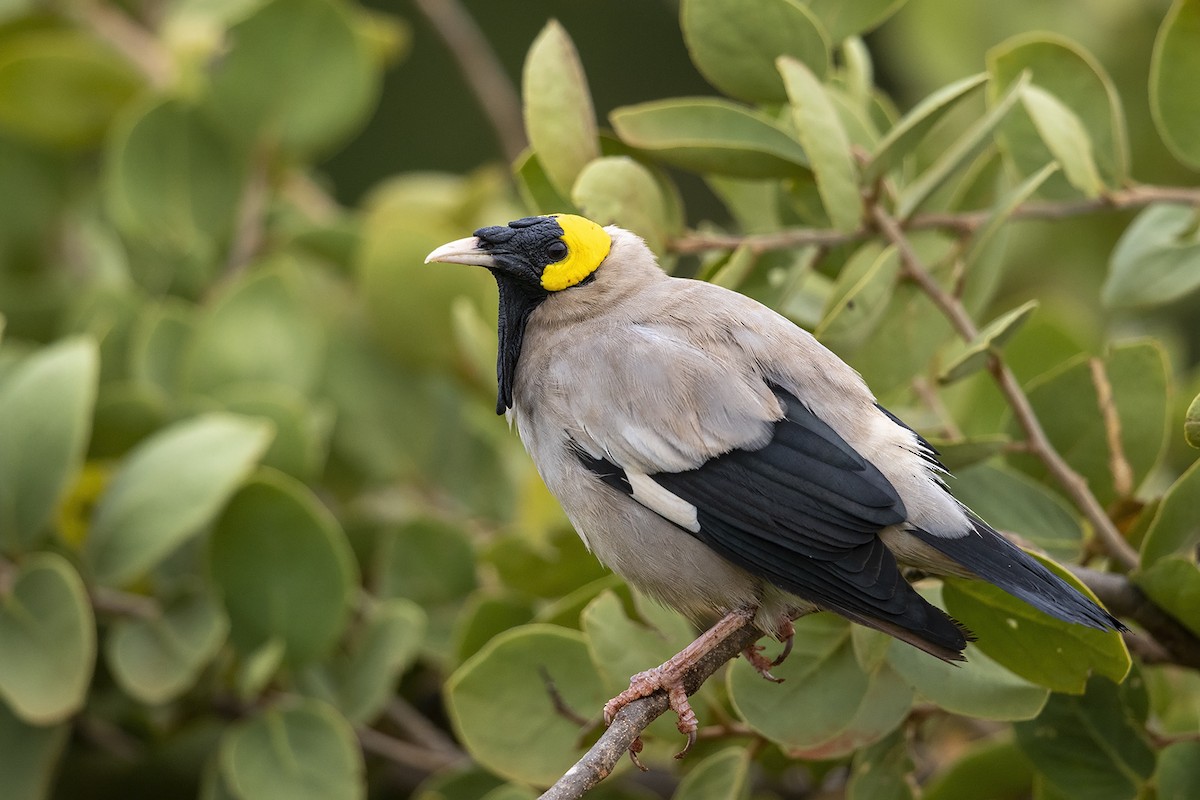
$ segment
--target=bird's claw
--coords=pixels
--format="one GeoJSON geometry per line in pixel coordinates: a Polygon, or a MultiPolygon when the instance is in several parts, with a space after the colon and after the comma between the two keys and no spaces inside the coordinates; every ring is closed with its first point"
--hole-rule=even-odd
{"type": "MultiPolygon", "coordinates": [[[[665,665],[632,676],[629,688],[607,702],[604,707],[603,715],[606,726],[611,725],[619,711],[633,701],[650,695],[661,690],[667,693],[669,706],[678,716],[677,729],[688,738],[685,746],[674,758],[683,758],[697,740],[698,719],[690,704],[683,682],[683,676],[665,665]]],[[[631,744],[629,749],[632,761],[641,769],[645,769],[637,755],[642,749],[642,743],[639,736],[631,744]]]]}
{"type": "Polygon", "coordinates": [[[743,655],[746,659],[763,678],[774,683],[782,683],[784,679],[777,678],[771,674],[770,669],[780,663],[781,658],[772,661],[762,654],[764,646],[755,644],[749,646],[743,650],[743,655]]]}

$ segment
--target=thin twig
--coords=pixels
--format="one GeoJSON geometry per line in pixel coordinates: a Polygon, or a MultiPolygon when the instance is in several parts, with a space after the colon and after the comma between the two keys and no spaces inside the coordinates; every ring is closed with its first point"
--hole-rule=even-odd
{"type": "Polygon", "coordinates": [[[1132,495],[1134,488],[1133,472],[1124,452],[1121,433],[1121,422],[1114,400],[1112,388],[1103,361],[1098,358],[1090,358],[1089,365],[1092,382],[1097,394],[1098,405],[1103,421],[1109,453],[1110,471],[1112,475],[1114,489],[1118,498],[1126,498],[1132,495]]]}
{"type": "MultiPolygon", "coordinates": [[[[633,742],[650,723],[668,709],[667,696],[661,691],[630,703],[618,713],[612,723],[592,748],[549,789],[541,796],[540,800],[577,800],[611,773],[633,742]]],[[[685,678],[685,690],[690,696],[722,665],[759,639],[764,634],[753,626],[746,626],[736,630],[699,661],[696,666],[685,678]]]]}
{"type": "Polygon", "coordinates": [[[516,160],[526,145],[519,98],[516,90],[494,50],[469,13],[458,0],[413,0],[419,11],[426,17],[450,50],[470,88],[493,128],[505,157],[510,163],[516,160]]]}
{"type": "Polygon", "coordinates": [[[106,613],[114,616],[129,617],[145,620],[154,620],[162,617],[162,608],[154,598],[143,595],[135,594],[97,585],[90,588],[89,593],[92,606],[98,612],[106,613]]]}
{"type": "Polygon", "coordinates": [[[441,750],[423,747],[397,739],[367,726],[360,726],[355,730],[363,751],[380,756],[395,763],[430,774],[453,765],[464,762],[465,756],[449,754],[441,750]]]}
{"type": "Polygon", "coordinates": [[[176,69],[171,55],[154,33],[144,28],[114,4],[97,0],[90,0],[71,6],[81,21],[122,55],[140,71],[155,88],[167,87],[175,78],[176,69]]]}
{"type": "Polygon", "coordinates": [[[389,703],[385,710],[386,717],[392,723],[411,741],[418,742],[429,748],[438,750],[457,759],[467,757],[450,736],[421,713],[402,697],[396,696],[389,703]]]}
{"type": "MultiPolygon", "coordinates": [[[[1049,441],[1033,408],[1014,374],[998,356],[993,355],[989,360],[989,369],[1023,431],[1031,449],[1088,520],[1109,556],[1115,559],[1127,569],[1135,569],[1139,561],[1138,554],[1123,537],[1089,488],[1085,479],[1072,469],[1049,441]]],[[[872,207],[872,215],[879,229],[889,241],[896,246],[906,275],[920,286],[965,341],[976,339],[979,330],[962,303],[944,290],[924,265],[896,220],[881,207],[877,205],[872,207]]]]}
{"type": "Polygon", "coordinates": [[[265,153],[259,152],[252,160],[249,174],[243,186],[236,217],[233,237],[226,260],[225,273],[232,277],[242,273],[261,250],[265,237],[267,207],[270,196],[269,164],[270,160],[265,153]]]}
{"type": "Polygon", "coordinates": [[[562,695],[548,670],[545,666],[540,666],[538,671],[555,710],[559,715],[581,727],[592,725],[593,721],[581,714],[570,706],[562,695]]]}
{"type": "MultiPolygon", "coordinates": [[[[843,232],[811,228],[794,228],[765,234],[735,235],[689,232],[671,241],[670,250],[679,254],[700,253],[715,250],[731,250],[744,245],[756,254],[768,251],[815,245],[828,247],[865,240],[876,233],[869,225],[854,231],[843,232]]],[[[1060,202],[1030,202],[1017,207],[1010,216],[1010,220],[1054,220],[1098,212],[1135,209],[1157,202],[1200,205],[1200,188],[1146,185],[1138,185],[1090,199],[1060,202]]],[[[905,223],[905,230],[949,230],[967,236],[991,220],[994,211],[986,209],[966,212],[935,212],[916,215],[905,223]]]]}

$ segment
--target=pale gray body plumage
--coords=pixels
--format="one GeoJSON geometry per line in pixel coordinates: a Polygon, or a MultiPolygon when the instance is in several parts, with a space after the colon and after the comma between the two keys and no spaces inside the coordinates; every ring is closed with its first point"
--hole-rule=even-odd
{"type": "MultiPolygon", "coordinates": [[[[811,604],[730,563],[686,531],[695,529],[695,508],[645,476],[689,470],[736,449],[756,450],[767,444],[784,411],[772,385],[793,394],[886,477],[903,502],[909,524],[941,538],[973,535],[972,525],[963,507],[945,490],[920,438],[884,413],[859,375],[802,329],[753,300],[709,283],[667,277],[638,237],[619,228],[609,227],[613,250],[589,283],[548,296],[530,314],[517,369],[510,416],[542,477],[594,554],[632,585],[697,618],[739,607],[758,606],[758,626],[775,633],[786,616],[812,608],[811,604]],[[576,455],[572,442],[592,456],[623,468],[633,489],[633,498],[604,484],[576,455]]],[[[898,525],[879,533],[899,560],[941,573],[968,573],[898,525]]]]}

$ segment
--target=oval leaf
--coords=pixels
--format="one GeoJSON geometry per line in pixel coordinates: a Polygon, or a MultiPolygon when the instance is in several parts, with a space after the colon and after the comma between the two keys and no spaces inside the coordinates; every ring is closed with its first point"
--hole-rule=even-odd
{"type": "Polygon", "coordinates": [[[1152,116],[1161,136],[1174,155],[1192,168],[1200,168],[1200,101],[1195,90],[1195,76],[1200,73],[1200,0],[1175,0],[1158,33],[1152,57],[1149,92],[1152,116]]]}
{"type": "Polygon", "coordinates": [[[1184,424],[1184,437],[1187,444],[1194,448],[1200,449],[1200,395],[1193,399],[1186,412],[1184,424]]]}
{"type": "Polygon", "coordinates": [[[1050,693],[1048,689],[1026,681],[989,658],[972,645],[967,646],[967,665],[953,665],[935,659],[901,642],[893,642],[888,662],[916,692],[936,705],[952,713],[983,719],[1005,721],[1031,719],[1040,712],[1050,693]]]}
{"type": "Polygon", "coordinates": [[[1050,553],[1053,557],[1073,560],[1079,557],[1083,541],[1083,529],[1075,512],[1063,499],[1041,484],[1010,468],[982,463],[959,472],[948,483],[957,498],[997,529],[1014,532],[1050,553]]]}
{"type": "Polygon", "coordinates": [[[1200,796],[1200,741],[1179,741],[1168,745],[1160,751],[1155,776],[1158,800],[1186,800],[1200,796]]]}
{"type": "Polygon", "coordinates": [[[244,142],[263,141],[295,153],[308,153],[329,146],[358,127],[370,113],[379,91],[381,73],[367,43],[357,30],[348,6],[329,0],[278,0],[250,5],[250,12],[227,31],[228,49],[214,65],[209,103],[213,119],[219,120],[230,135],[244,142]]]}
{"type": "Polygon", "coordinates": [[[228,623],[218,604],[205,592],[195,590],[182,593],[166,603],[160,616],[149,618],[124,618],[114,624],[105,643],[106,660],[117,682],[127,694],[147,704],[161,704],[176,698],[194,684],[203,667],[214,657],[225,641],[228,623]]]}
{"type": "Polygon", "coordinates": [[[579,175],[571,191],[572,201],[582,214],[602,225],[617,224],[643,237],[651,250],[660,255],[664,254],[669,230],[665,200],[657,182],[649,170],[631,158],[623,156],[611,156],[597,159],[589,163],[579,175]]]}
{"type": "MultiPolygon", "coordinates": [[[[1103,181],[1110,185],[1120,185],[1127,181],[1129,168],[1129,145],[1124,114],[1119,94],[1102,64],[1079,44],[1064,37],[1040,32],[1016,36],[991,49],[987,55],[988,70],[994,81],[992,91],[997,94],[1028,70],[1036,87],[1051,94],[1071,112],[1092,144],[1091,153],[1103,181]]],[[[1008,154],[1015,162],[1020,174],[1030,174],[1050,160],[1054,148],[1047,149],[1029,117],[1015,113],[1005,123],[1002,132],[1008,154]]],[[[1048,185],[1046,193],[1052,196],[1067,196],[1074,194],[1060,178],[1058,186],[1048,185]]]]}
{"type": "Polygon", "coordinates": [[[1161,559],[1152,566],[1135,573],[1132,580],[1154,603],[1191,630],[1194,635],[1200,637],[1200,570],[1192,553],[1187,556],[1173,555],[1161,559]]]}
{"type": "Polygon", "coordinates": [[[91,340],[75,339],[64,341],[32,354],[7,373],[0,385],[0,493],[0,545],[6,550],[23,550],[35,544],[67,488],[79,470],[88,441],[99,373],[99,352],[91,340]]]}
{"type": "Polygon", "coordinates": [[[306,486],[277,472],[262,470],[233,497],[213,529],[210,551],[211,575],[222,596],[231,624],[231,640],[244,653],[251,653],[275,637],[284,643],[286,660],[296,666],[319,658],[328,652],[344,630],[354,596],[356,569],[350,547],[338,523],[306,486]]]}
{"type": "Polygon", "coordinates": [[[879,25],[903,6],[906,0],[856,0],[849,2],[842,0],[805,0],[805,4],[828,31],[830,39],[834,42],[841,42],[848,37],[871,30],[879,25]]]}
{"type": "Polygon", "coordinates": [[[895,247],[888,247],[882,250],[875,244],[867,244],[860,248],[842,269],[830,295],[826,311],[814,334],[823,343],[837,352],[845,353],[861,346],[878,326],[892,298],[901,266],[899,255],[895,247]]]}
{"type": "Polygon", "coordinates": [[[560,195],[566,196],[584,166],[600,155],[594,108],[582,65],[573,42],[563,27],[555,20],[550,20],[536,38],[526,57],[522,81],[525,124],[532,149],[550,182],[560,195]]]}
{"type": "Polygon", "coordinates": [[[13,575],[5,575],[0,590],[0,696],[20,719],[29,724],[41,726],[64,720],[83,707],[92,675],[96,652],[95,622],[83,582],[73,567],[62,557],[52,553],[38,553],[25,560],[13,575]]]}
{"type": "Polygon", "coordinates": [[[680,22],[691,59],[697,68],[712,85],[725,94],[751,102],[781,102],[787,99],[775,62],[778,56],[787,55],[807,65],[811,71],[823,77],[828,70],[830,57],[827,37],[809,9],[795,0],[684,0],[680,7],[680,22]]]}
{"type": "Polygon", "coordinates": [[[579,740],[584,731],[557,711],[545,679],[552,681],[563,702],[577,714],[589,718],[597,715],[606,698],[600,679],[592,665],[582,633],[555,626],[536,624],[510,630],[496,637],[451,676],[444,687],[447,710],[460,740],[479,763],[504,778],[536,785],[550,785],[583,754],[579,740]]]}
{"type": "Polygon", "coordinates": [[[97,581],[107,585],[123,585],[145,573],[209,523],[264,453],[271,438],[270,428],[262,422],[223,414],[209,414],[175,424],[141,443],[127,456],[96,507],[85,549],[97,581]]]}
{"type": "Polygon", "coordinates": [[[834,228],[851,232],[859,227],[863,211],[857,173],[848,138],[832,102],[816,75],[803,63],[789,57],[780,57],[777,65],[786,87],[797,135],[810,161],[820,196],[834,228]]]}
{"type": "Polygon", "coordinates": [[[1172,302],[1200,289],[1200,239],[1196,232],[1196,208],[1189,205],[1154,204],[1144,209],[1122,234],[1110,257],[1109,272],[1102,291],[1102,300],[1110,307],[1151,307],[1172,302]]]}
{"type": "Polygon", "coordinates": [[[782,685],[765,681],[743,658],[735,662],[728,671],[727,684],[734,709],[752,728],[787,750],[816,758],[839,756],[883,737],[900,723],[911,707],[912,692],[886,664],[867,674],[859,665],[851,639],[849,622],[831,614],[821,613],[797,619],[793,653],[771,673],[785,681],[782,685]]]}
{"type": "Polygon", "coordinates": [[[1180,476],[1164,495],[1144,536],[1141,549],[1141,568],[1149,568],[1161,559],[1171,555],[1192,552],[1200,543],[1200,503],[1195,502],[1200,495],[1200,461],[1196,461],[1180,476]]]}
{"type": "Polygon", "coordinates": [[[685,776],[672,796],[672,800],[736,800],[747,797],[750,790],[749,768],[751,756],[745,747],[727,747],[703,759],[685,776]]]}
{"type": "Polygon", "coordinates": [[[358,800],[366,796],[364,762],[353,729],[346,720],[325,704],[312,700],[300,700],[281,708],[269,709],[229,729],[222,739],[218,756],[221,774],[232,793],[239,798],[259,800],[358,800]]]}
{"type": "Polygon", "coordinates": [[[610,120],[616,132],[627,145],[650,153],[665,162],[690,170],[744,178],[775,178],[807,174],[808,160],[801,145],[769,117],[732,102],[714,98],[679,98],[618,108],[610,113],[610,120]]]}
{"type": "MultiPolygon", "coordinates": [[[[1120,682],[1129,670],[1131,661],[1120,634],[1115,631],[1101,631],[1057,620],[985,582],[949,577],[944,582],[943,596],[948,612],[976,634],[978,649],[1012,672],[1032,682],[1055,691],[1079,694],[1084,691],[1089,677],[1094,673],[1120,682]]],[[[1072,576],[1049,560],[1038,557],[1047,567],[1088,596],[1095,598],[1072,576]]]]}
{"type": "Polygon", "coordinates": [[[1039,135],[1063,170],[1066,180],[1086,197],[1095,197],[1102,191],[1103,186],[1092,155],[1092,141],[1080,120],[1069,107],[1052,94],[1034,85],[1025,88],[1021,96],[1023,107],[1031,119],[1039,135]]]}

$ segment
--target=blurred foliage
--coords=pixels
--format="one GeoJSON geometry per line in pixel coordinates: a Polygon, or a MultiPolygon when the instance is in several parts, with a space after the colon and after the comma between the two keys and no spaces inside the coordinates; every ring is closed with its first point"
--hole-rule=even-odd
{"type": "MultiPolygon", "coordinates": [[[[1021,380],[1047,434],[1140,552],[1130,580],[1199,636],[1200,448],[1200,230],[1193,201],[1104,203],[1147,182],[1196,183],[1200,2],[987,3],[928,0],[683,0],[679,3],[469,4],[511,75],[522,75],[527,151],[508,169],[418,10],[408,20],[345,0],[33,4],[0,5],[0,385],[0,796],[7,798],[527,798],[561,774],[597,734],[562,711],[593,719],[631,673],[660,662],[694,633],[682,619],[634,595],[583,549],[514,437],[493,414],[494,290],[478,273],[421,264],[437,244],[529,213],[574,210],[636,230],[676,274],[700,276],[759,298],[806,326],[866,376],[884,401],[934,441],[957,474],[955,491],[992,522],[1063,560],[1105,567],[1089,523],[1033,455],[986,369],[999,352],[1021,380]],[[904,276],[901,254],[867,224],[863,194],[912,226],[913,249],[981,324],[973,341],[960,342],[927,295],[904,276]],[[781,248],[704,236],[770,234],[799,226],[842,236],[834,245],[781,248]],[[1094,203],[1086,214],[1017,222],[1033,204],[1094,203]],[[917,226],[922,214],[972,214],[972,227],[917,226]]],[[[1120,637],[1058,623],[984,584],[952,579],[920,588],[980,634],[960,669],[828,614],[805,618],[776,686],[739,661],[695,697],[702,723],[716,726],[679,768],[671,720],[650,726],[642,759],[676,780],[651,791],[625,766],[591,796],[613,800],[731,798],[1195,797],[1200,781],[1200,677],[1189,668],[1131,656],[1120,637]]]]}

